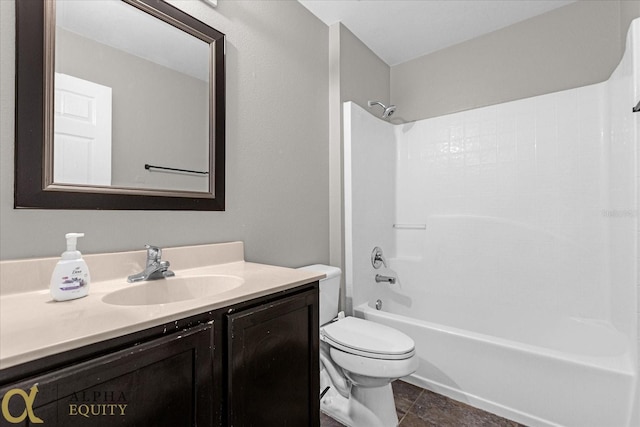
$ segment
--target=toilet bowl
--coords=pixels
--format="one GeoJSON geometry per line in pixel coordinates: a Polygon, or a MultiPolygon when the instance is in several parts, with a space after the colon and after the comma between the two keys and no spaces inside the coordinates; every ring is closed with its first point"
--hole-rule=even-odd
{"type": "Polygon", "coordinates": [[[321,391],[325,391],[321,404],[321,410],[346,425],[352,427],[392,427],[398,424],[391,384],[393,380],[409,375],[417,369],[418,363],[413,340],[403,333],[390,327],[366,320],[348,316],[338,312],[340,278],[341,270],[335,267],[317,264],[301,268],[325,273],[328,277],[320,281],[320,353],[321,368],[320,377],[321,391]]]}

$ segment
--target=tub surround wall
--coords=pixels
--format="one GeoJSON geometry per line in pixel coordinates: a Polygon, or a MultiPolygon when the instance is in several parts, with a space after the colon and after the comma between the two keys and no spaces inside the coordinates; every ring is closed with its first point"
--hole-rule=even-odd
{"type": "MultiPolygon", "coordinates": [[[[635,248],[635,257],[636,269],[635,273],[636,293],[636,311],[635,315],[637,340],[636,341],[636,387],[632,402],[634,407],[631,418],[631,425],[640,425],[640,297],[640,195],[640,148],[638,144],[640,137],[640,117],[636,114],[633,121],[626,123],[624,129],[628,129],[629,135],[635,136],[635,144],[623,144],[618,151],[619,156],[629,156],[627,166],[632,167],[636,174],[635,191],[631,194],[632,200],[635,199],[635,220],[633,208],[627,221],[632,220],[636,229],[634,248],[624,256],[630,256],[635,248]]],[[[634,79],[633,84],[633,103],[637,102],[640,97],[640,79],[636,70],[640,70],[640,53],[636,50],[633,56],[634,79]]],[[[625,2],[628,15],[632,13],[640,14],[640,2],[625,2]]],[[[627,181],[630,187],[626,187],[619,181],[612,180],[612,185],[621,184],[622,189],[632,187],[631,181],[627,181]]],[[[627,244],[633,244],[633,236],[625,236],[627,244]]],[[[640,37],[637,27],[633,36],[636,40],[640,37]]],[[[619,228],[611,233],[624,233],[624,228],[619,228]]],[[[633,297],[624,303],[633,306],[633,297]]],[[[624,135],[624,133],[613,133],[611,137],[624,135]]],[[[631,96],[629,92],[623,90],[625,96],[631,96]]],[[[623,175],[619,175],[623,179],[627,179],[623,175]]],[[[614,86],[611,90],[618,90],[614,86]]]]}
{"type": "Polygon", "coordinates": [[[608,218],[602,214],[607,205],[606,165],[601,162],[603,121],[601,115],[605,100],[605,88],[602,84],[402,125],[395,125],[396,144],[388,135],[393,125],[377,120],[357,106],[351,105],[351,116],[362,119],[351,123],[355,133],[345,145],[345,164],[351,166],[351,171],[345,170],[345,195],[354,215],[346,247],[353,246],[354,266],[346,269],[347,282],[373,284],[353,290],[354,306],[369,300],[374,289],[387,285],[373,283],[373,268],[365,263],[358,269],[356,259],[366,259],[372,248],[370,242],[361,242],[359,236],[368,236],[386,251],[394,269],[400,271],[399,292],[410,296],[414,287],[434,293],[525,307],[531,305],[551,312],[601,318],[609,314],[607,239],[608,218]],[[397,179],[391,198],[378,188],[397,179]],[[414,228],[392,229],[394,223],[408,225],[414,228]],[[396,171],[382,172],[397,160],[396,171]],[[367,222],[376,216],[387,222],[367,222]],[[369,192],[370,198],[359,197],[360,192],[369,192]],[[397,146],[397,153],[388,152],[391,146],[397,146]]]}
{"type": "Polygon", "coordinates": [[[613,1],[578,2],[487,35],[393,67],[388,66],[341,24],[335,24],[330,29],[331,86],[329,106],[331,110],[330,153],[330,236],[330,263],[342,267],[344,261],[342,252],[344,225],[342,203],[341,112],[342,102],[353,101],[367,110],[366,101],[373,98],[388,99],[399,107],[392,119],[394,123],[421,119],[580,86],[605,80],[619,62],[629,24],[633,18],[640,16],[640,1],[613,1]],[[593,61],[594,49],[602,53],[597,61],[593,61]],[[584,60],[589,66],[576,66],[584,60]],[[556,75],[562,75],[562,81],[558,82],[556,75]],[[563,51],[557,50],[560,42],[563,51]]]}
{"type": "Polygon", "coordinates": [[[598,319],[609,317],[611,295],[609,291],[607,226],[610,219],[602,213],[607,207],[606,174],[610,168],[603,156],[603,108],[606,103],[606,86],[600,84],[416,122],[403,127],[398,142],[396,223],[426,224],[426,230],[398,230],[395,267],[403,274],[403,293],[410,295],[413,290],[427,290],[431,293],[490,303],[531,307],[545,311],[598,319]]]}
{"type": "MultiPolygon", "coordinates": [[[[635,105],[631,50],[608,82],[406,124],[392,125],[376,119],[359,107],[349,103],[350,116],[362,119],[350,122],[354,132],[345,146],[351,152],[345,176],[361,177],[345,181],[345,192],[350,194],[351,211],[355,215],[351,233],[354,263],[351,273],[353,283],[371,283],[372,266],[360,273],[355,260],[369,255],[370,250],[357,248],[359,236],[373,234],[379,246],[389,246],[392,267],[400,272],[399,293],[410,295],[413,289],[453,297],[539,310],[590,319],[606,319],[629,336],[635,336],[636,290],[635,278],[637,219],[634,181],[636,176],[635,118],[628,107],[635,105]],[[385,191],[375,192],[376,185],[396,179],[393,199],[384,199],[385,191]],[[396,143],[392,140],[381,130],[395,126],[396,143]],[[367,224],[368,216],[385,218],[386,223],[367,224]],[[397,162],[395,173],[381,174],[393,161],[397,162]],[[397,145],[395,156],[387,152],[389,145],[397,145]],[[417,226],[393,229],[393,223],[417,226]],[[373,188],[368,199],[357,195],[373,188]],[[368,179],[378,173],[379,179],[368,179]]],[[[376,287],[387,285],[374,284],[365,291],[354,290],[354,306],[370,300],[376,287]]]]}
{"type": "Polygon", "coordinates": [[[640,306],[640,290],[632,285],[638,285],[638,238],[638,203],[637,192],[640,187],[637,183],[639,172],[638,126],[640,119],[638,113],[630,114],[627,105],[635,105],[640,99],[640,24],[637,19],[632,25],[627,40],[627,49],[620,64],[607,83],[607,102],[604,107],[604,114],[610,119],[605,124],[603,136],[603,158],[608,164],[605,177],[607,197],[602,213],[609,238],[608,254],[609,272],[611,287],[610,303],[611,309],[610,315],[613,325],[634,337],[638,332],[636,323],[640,306]]]}
{"type": "MultiPolygon", "coordinates": [[[[354,104],[345,104],[345,129],[349,143],[345,143],[345,176],[346,216],[353,215],[352,226],[345,235],[354,260],[346,262],[347,289],[354,308],[381,299],[406,315],[426,312],[436,319],[439,305],[458,315],[444,325],[488,337],[497,337],[537,348],[546,348],[594,358],[589,364],[601,365],[617,380],[610,392],[623,402],[638,402],[631,387],[638,374],[638,215],[638,115],[630,112],[638,100],[638,32],[640,21],[635,21],[629,34],[628,48],[619,66],[607,82],[395,126],[378,120],[354,104]],[[391,271],[398,274],[398,285],[374,283],[375,270],[367,264],[372,240],[387,250],[391,271]],[[525,330],[524,319],[547,319],[533,335],[554,333],[556,345],[537,340],[526,341],[526,334],[510,334],[508,329],[525,330]],[[394,197],[384,201],[385,191],[371,192],[377,182],[365,179],[375,170],[384,182],[396,179],[394,197]],[[464,325],[465,314],[476,313],[476,320],[464,325]],[[388,137],[388,127],[395,127],[395,141],[388,137]],[[572,349],[582,335],[586,346],[572,349]],[[388,145],[398,147],[394,157],[388,153],[388,145]],[[396,164],[395,173],[385,170],[393,160],[396,164]],[[425,301],[439,301],[431,309],[425,301]]],[[[570,415],[545,413],[533,426],[556,422],[573,426],[570,415]]],[[[631,404],[610,415],[615,425],[631,425],[631,404]]],[[[458,384],[462,393],[471,393],[482,400],[482,390],[458,384]]],[[[427,349],[422,357],[427,365],[433,362],[427,349]]],[[[585,407],[597,403],[585,395],[585,407]]]]}
{"type": "Polygon", "coordinates": [[[386,274],[388,269],[374,270],[371,263],[371,253],[374,247],[380,246],[387,257],[395,253],[395,242],[391,225],[394,221],[395,205],[396,177],[394,126],[387,122],[375,119],[369,112],[351,102],[345,102],[344,107],[344,119],[345,129],[352,129],[352,133],[346,132],[344,138],[344,160],[345,260],[344,276],[346,291],[346,310],[350,313],[353,306],[369,300],[370,284],[374,282],[375,273],[386,274]]]}

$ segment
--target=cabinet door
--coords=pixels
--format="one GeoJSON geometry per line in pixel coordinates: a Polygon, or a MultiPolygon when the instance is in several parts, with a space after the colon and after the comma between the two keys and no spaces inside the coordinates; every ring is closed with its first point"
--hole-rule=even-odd
{"type": "MultiPolygon", "coordinates": [[[[42,420],[44,425],[59,426],[197,426],[212,426],[218,418],[213,400],[213,366],[212,325],[207,324],[88,361],[5,387],[0,392],[0,397],[14,389],[24,390],[24,395],[14,392],[9,402],[12,406],[10,416],[20,418],[27,406],[31,406],[33,415],[42,420]],[[32,401],[30,392],[35,384],[37,392],[32,401]]],[[[9,425],[4,416],[0,416],[2,425],[9,425]]],[[[25,413],[26,421],[32,421],[29,413],[25,413]]]]}
{"type": "Polygon", "coordinates": [[[284,427],[319,426],[319,357],[318,288],[234,314],[228,314],[228,425],[241,427],[284,427]]]}

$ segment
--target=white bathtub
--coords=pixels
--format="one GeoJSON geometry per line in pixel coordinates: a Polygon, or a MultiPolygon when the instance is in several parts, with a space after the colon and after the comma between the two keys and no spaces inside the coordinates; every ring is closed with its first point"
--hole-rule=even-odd
{"type": "Polygon", "coordinates": [[[628,427],[630,423],[634,381],[634,367],[626,337],[607,323],[534,312],[525,308],[504,307],[494,304],[483,307],[476,301],[423,295],[419,304],[414,303],[420,296],[413,295],[410,299],[390,291],[380,296],[383,310],[376,310],[375,301],[354,307],[355,316],[382,323],[403,331],[415,340],[420,362],[418,370],[407,381],[529,426],[628,427]],[[410,317],[394,313],[410,313],[410,317]]]}

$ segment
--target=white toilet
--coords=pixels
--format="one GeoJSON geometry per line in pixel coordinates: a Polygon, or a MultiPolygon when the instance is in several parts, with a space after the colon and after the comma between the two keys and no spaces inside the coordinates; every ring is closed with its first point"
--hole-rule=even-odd
{"type": "Polygon", "coordinates": [[[321,400],[321,410],[346,425],[352,427],[392,427],[398,424],[391,384],[393,380],[414,373],[418,366],[418,359],[415,353],[414,342],[410,337],[399,331],[381,324],[354,317],[346,317],[338,311],[341,269],[335,267],[317,264],[300,268],[325,273],[327,277],[320,281],[320,376],[321,392],[329,387],[321,400]]]}

